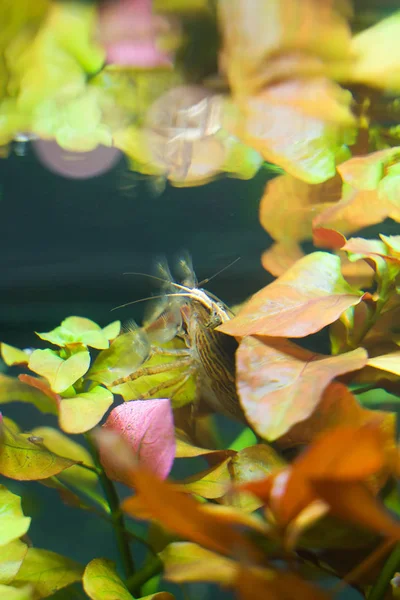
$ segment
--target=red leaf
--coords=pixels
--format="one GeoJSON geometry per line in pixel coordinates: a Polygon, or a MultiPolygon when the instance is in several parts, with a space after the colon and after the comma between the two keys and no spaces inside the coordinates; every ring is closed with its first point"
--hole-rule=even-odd
{"type": "MultiPolygon", "coordinates": [[[[171,469],[175,455],[175,443],[173,417],[170,401],[166,399],[135,401],[126,402],[113,409],[103,427],[120,433],[127,442],[137,457],[140,464],[146,467],[161,478],[166,478],[171,469]]],[[[123,474],[119,473],[117,465],[114,465],[112,457],[102,454],[101,461],[109,476],[119,481],[126,483],[123,474]]]]}
{"type": "Polygon", "coordinates": [[[336,230],[320,227],[313,230],[313,244],[317,247],[322,247],[332,249],[340,249],[346,243],[346,239],[344,235],[336,230]]]}

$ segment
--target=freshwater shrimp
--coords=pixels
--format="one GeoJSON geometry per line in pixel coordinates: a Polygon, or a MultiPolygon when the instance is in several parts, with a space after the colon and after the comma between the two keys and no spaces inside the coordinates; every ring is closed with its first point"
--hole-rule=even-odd
{"type": "Polygon", "coordinates": [[[150,355],[163,354],[172,358],[170,362],[149,366],[145,364],[128,376],[115,380],[112,385],[116,386],[133,381],[145,376],[177,371],[176,377],[160,383],[142,395],[140,400],[160,396],[164,389],[174,387],[171,400],[183,389],[189,378],[194,377],[196,382],[196,401],[202,400],[214,411],[240,421],[246,421],[237,395],[235,380],[235,352],[238,344],[235,339],[216,330],[217,326],[232,318],[228,307],[211,293],[199,287],[190,259],[186,257],[179,261],[178,266],[181,276],[181,283],[175,283],[166,264],[160,265],[163,277],[157,278],[163,282],[161,298],[161,306],[155,308],[142,327],[152,342],[150,355]],[[167,342],[176,338],[183,341],[184,348],[165,349],[154,344],[167,342]]]}

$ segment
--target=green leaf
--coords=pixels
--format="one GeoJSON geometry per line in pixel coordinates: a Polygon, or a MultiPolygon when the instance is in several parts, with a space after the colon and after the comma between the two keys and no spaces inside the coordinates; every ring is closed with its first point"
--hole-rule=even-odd
{"type": "Polygon", "coordinates": [[[29,361],[29,368],[47,379],[53,391],[60,393],[66,390],[71,386],[87,372],[90,364],[90,353],[86,350],[80,351],[64,360],[58,356],[57,352],[48,349],[44,350],[35,350],[32,354],[29,361]]]}
{"type": "Polygon", "coordinates": [[[113,402],[113,394],[108,390],[101,386],[97,386],[89,392],[82,393],[71,398],[63,398],[60,403],[59,412],[59,421],[61,429],[66,432],[76,434],[88,431],[97,425],[113,402]]]}
{"type": "Polygon", "coordinates": [[[0,546],[0,584],[7,584],[11,583],[20,568],[28,549],[27,545],[17,539],[5,545],[0,546]]]}
{"type": "Polygon", "coordinates": [[[54,402],[45,394],[40,390],[32,387],[15,378],[0,374],[0,404],[4,404],[12,402],[24,402],[32,404],[39,410],[44,413],[57,414],[57,408],[54,402]]]}
{"type": "Polygon", "coordinates": [[[109,341],[118,335],[120,327],[120,321],[113,322],[106,328],[102,330],[99,325],[87,318],[77,317],[73,316],[66,319],[62,322],[60,326],[49,332],[45,333],[36,333],[40,338],[51,343],[62,347],[75,344],[81,344],[98,349],[105,349],[109,347],[109,341]]]}
{"type": "MultiPolygon", "coordinates": [[[[0,485],[0,546],[6,545],[24,535],[28,530],[30,525],[31,519],[30,517],[25,517],[21,508],[21,498],[8,490],[4,486],[0,485]]],[[[0,562],[0,575],[2,567],[0,562]]],[[[1,575],[0,576],[0,581],[3,583],[1,575]]]]}
{"type": "MultiPolygon", "coordinates": [[[[43,439],[43,445],[49,450],[61,456],[90,467],[95,467],[90,454],[84,447],[58,430],[51,427],[43,427],[34,428],[29,434],[43,439]]],[[[109,507],[97,489],[98,481],[98,477],[96,473],[78,464],[58,473],[57,478],[69,486],[73,487],[90,498],[107,511],[109,507]]]]}
{"type": "Polygon", "coordinates": [[[132,596],[118,575],[113,562],[105,559],[94,559],[86,567],[83,577],[83,587],[88,596],[93,600],[134,600],[132,596]]]}
{"type": "Polygon", "coordinates": [[[0,596],[2,600],[34,600],[33,592],[31,586],[25,586],[21,588],[19,586],[18,588],[10,586],[4,585],[0,585],[0,596]]]}
{"type": "Polygon", "coordinates": [[[22,364],[27,364],[29,360],[29,354],[19,349],[4,343],[0,343],[1,352],[1,356],[4,361],[8,366],[12,366],[22,364]]]}
{"type": "Polygon", "coordinates": [[[121,328],[121,323],[118,319],[105,327],[102,329],[103,333],[107,338],[110,341],[116,339],[120,332],[121,328]]]}
{"type": "Polygon", "coordinates": [[[119,336],[113,341],[109,348],[100,352],[89,370],[87,377],[94,381],[107,385],[111,385],[116,380],[130,374],[142,365],[144,361],[148,358],[150,351],[150,344],[147,336],[142,329],[138,328],[134,330],[119,336]]]}
{"type": "Polygon", "coordinates": [[[68,558],[51,551],[33,548],[29,548],[24,561],[16,577],[13,582],[14,585],[22,585],[31,584],[34,589],[33,599],[36,600],[49,596],[58,590],[63,588],[77,581],[81,580],[83,572],[83,566],[76,562],[68,558]]]}
{"type": "Polygon", "coordinates": [[[33,480],[44,479],[55,475],[67,468],[75,464],[75,462],[69,459],[63,458],[49,451],[38,443],[34,443],[27,437],[22,434],[16,433],[6,427],[3,426],[2,437],[0,448],[0,473],[8,478],[19,480],[33,480]]]}
{"type": "Polygon", "coordinates": [[[357,391],[355,388],[354,393],[356,394],[358,399],[363,406],[370,406],[374,407],[381,406],[389,406],[393,405],[400,404],[400,397],[393,394],[388,393],[383,389],[375,389],[364,392],[359,392],[357,395],[357,391]]]}

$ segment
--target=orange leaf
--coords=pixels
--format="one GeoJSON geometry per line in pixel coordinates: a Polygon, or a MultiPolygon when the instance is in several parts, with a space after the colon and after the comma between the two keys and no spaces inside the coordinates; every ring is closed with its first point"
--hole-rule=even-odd
{"type": "Polygon", "coordinates": [[[254,337],[250,336],[243,339],[237,352],[237,387],[241,403],[248,420],[261,436],[269,440],[274,440],[282,436],[294,425],[308,418],[320,403],[325,388],[338,375],[362,368],[368,360],[366,352],[362,348],[337,356],[329,356],[319,355],[297,346],[288,340],[254,337]]]}
{"type": "Polygon", "coordinates": [[[278,279],[255,294],[240,311],[237,316],[217,328],[221,331],[234,336],[261,335],[291,337],[302,337],[318,331],[338,318],[346,309],[361,302],[362,293],[350,287],[341,274],[340,259],[336,256],[322,252],[315,252],[302,258],[278,279]]]}
{"type": "Polygon", "coordinates": [[[263,227],[275,240],[293,244],[295,242],[310,239],[312,235],[312,222],[313,218],[339,199],[341,194],[341,178],[337,176],[321,184],[311,185],[287,174],[275,178],[267,184],[260,204],[259,213],[260,222],[263,227]]]}
{"type": "Polygon", "coordinates": [[[242,567],[238,572],[235,586],[239,600],[259,600],[263,598],[270,600],[328,600],[329,596],[326,593],[304,581],[292,573],[286,572],[275,573],[272,577],[270,572],[260,569],[251,569],[242,567]]]}
{"type": "Polygon", "coordinates": [[[390,432],[390,436],[394,439],[395,423],[395,414],[389,412],[365,409],[358,402],[355,397],[346,386],[338,382],[332,382],[325,390],[317,408],[309,418],[295,425],[282,437],[278,441],[278,446],[284,448],[308,444],[313,441],[316,436],[341,425],[361,426],[369,422],[379,422],[384,430],[390,432]]]}
{"type": "Polygon", "coordinates": [[[275,277],[279,277],[291,267],[300,259],[305,255],[298,244],[288,244],[284,243],[274,243],[269,249],[263,253],[261,258],[262,266],[275,277]]]}
{"type": "Polygon", "coordinates": [[[344,14],[337,11],[337,4],[331,0],[303,0],[300,4],[295,0],[272,0],[261,4],[253,0],[223,0],[218,3],[218,16],[223,38],[223,55],[222,62],[228,73],[231,86],[240,93],[242,89],[253,91],[255,84],[264,85],[272,78],[282,80],[288,69],[285,62],[278,71],[271,63],[276,62],[277,57],[290,57],[290,76],[317,74],[324,70],[323,61],[335,61],[347,58],[351,37],[350,30],[344,14]]]}
{"type": "MultiPolygon", "coordinates": [[[[328,116],[310,115],[315,107],[307,108],[308,95],[313,92],[307,88],[313,87],[313,80],[299,80],[291,82],[282,82],[269,87],[255,96],[246,96],[240,99],[241,116],[236,126],[235,135],[259,152],[264,159],[283,168],[290,174],[309,183],[322,183],[336,174],[336,157],[343,143],[343,125],[349,125],[351,117],[348,107],[350,97],[346,103],[342,96],[339,101],[332,98],[326,102],[332,109],[332,119],[328,116]],[[289,93],[289,85],[295,101],[289,93]],[[342,121],[338,125],[337,120],[342,121]]],[[[315,83],[315,95],[322,95],[317,83],[315,83]]]]}
{"type": "Polygon", "coordinates": [[[400,523],[396,522],[378,501],[368,487],[359,482],[355,481],[319,480],[312,480],[312,485],[318,496],[324,499],[329,505],[332,514],[343,519],[368,529],[373,530],[382,535],[400,540],[400,523]]]}
{"type": "Polygon", "coordinates": [[[400,540],[400,524],[394,521],[374,497],[369,478],[378,475],[384,469],[388,469],[394,474],[396,461],[394,440],[390,433],[383,431],[379,422],[372,422],[361,427],[339,427],[324,434],[317,440],[287,468],[263,480],[240,486],[262,498],[282,525],[287,525],[316,500],[326,502],[333,515],[400,540]]]}
{"type": "Polygon", "coordinates": [[[339,250],[346,243],[346,239],[344,235],[336,230],[320,227],[313,230],[313,244],[317,247],[321,247],[339,250]]]}
{"type": "Polygon", "coordinates": [[[31,376],[27,374],[20,374],[18,377],[20,381],[35,388],[40,390],[47,396],[55,403],[58,408],[61,400],[61,396],[52,390],[48,384],[43,380],[36,377],[31,376]]]}

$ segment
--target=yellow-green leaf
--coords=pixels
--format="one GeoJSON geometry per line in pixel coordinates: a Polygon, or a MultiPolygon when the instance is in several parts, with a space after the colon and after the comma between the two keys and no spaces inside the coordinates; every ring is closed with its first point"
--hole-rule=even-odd
{"type": "Polygon", "coordinates": [[[1,346],[1,356],[4,361],[6,365],[11,366],[21,364],[27,364],[29,360],[29,354],[19,349],[5,343],[1,343],[0,348],[1,346]]]}
{"type": "Polygon", "coordinates": [[[80,351],[64,360],[54,351],[48,349],[44,350],[35,350],[32,354],[29,361],[29,368],[47,379],[53,391],[60,393],[66,390],[71,386],[87,372],[90,364],[90,355],[88,351],[84,350],[80,351]]]}
{"type": "Polygon", "coordinates": [[[70,398],[63,398],[60,403],[59,412],[59,421],[61,429],[66,432],[76,434],[85,432],[97,425],[108,409],[113,402],[113,394],[108,390],[101,386],[97,386],[89,392],[83,393],[70,398]]]}
{"type": "Polygon", "coordinates": [[[24,402],[32,404],[42,412],[44,413],[57,414],[57,408],[55,402],[40,390],[24,383],[18,379],[6,375],[0,374],[0,404],[4,404],[12,402],[24,402]]]}
{"type": "Polygon", "coordinates": [[[159,555],[164,565],[165,571],[164,575],[166,579],[177,583],[205,581],[225,584],[229,584],[235,577],[237,567],[234,561],[228,558],[224,557],[202,547],[197,544],[189,542],[176,542],[168,545],[159,555]]]}
{"type": "Polygon", "coordinates": [[[85,569],[83,577],[83,586],[86,593],[92,600],[134,600],[123,582],[118,575],[114,564],[112,561],[104,559],[94,559],[89,563],[85,569]]]}
{"type": "Polygon", "coordinates": [[[400,376],[400,351],[396,351],[391,353],[371,358],[368,360],[367,365],[381,370],[396,374],[400,376]]]}
{"type": "MultiPolygon", "coordinates": [[[[44,426],[33,429],[30,433],[30,435],[42,438],[44,446],[49,450],[61,456],[91,467],[95,467],[90,454],[84,447],[58,430],[51,427],[44,426]]],[[[98,478],[95,472],[89,470],[78,463],[58,474],[57,478],[68,485],[73,487],[86,495],[107,510],[108,506],[97,489],[98,483],[98,478]]]]}
{"type": "Polygon", "coordinates": [[[64,320],[60,326],[49,332],[37,334],[40,338],[51,343],[62,347],[65,346],[78,343],[98,349],[105,349],[109,347],[109,335],[117,336],[121,325],[118,321],[111,324],[108,332],[101,329],[99,325],[87,318],[72,316],[64,320]]]}
{"type": "Polygon", "coordinates": [[[44,598],[53,594],[57,591],[73,583],[81,580],[83,572],[83,566],[72,560],[57,553],[46,550],[33,548],[29,548],[27,554],[23,563],[12,584],[20,586],[30,584],[34,587],[33,600],[37,600],[44,598]]]}
{"type": "MultiPolygon", "coordinates": [[[[24,535],[28,530],[30,525],[31,519],[30,517],[25,517],[21,508],[21,498],[8,490],[4,486],[0,485],[0,547],[6,545],[24,535]]],[[[0,581],[3,582],[1,576],[1,562],[0,565],[0,581]]]]}
{"type": "Polygon", "coordinates": [[[118,319],[108,325],[102,329],[103,333],[107,338],[110,341],[114,340],[119,335],[121,328],[121,323],[118,319]]]}
{"type": "Polygon", "coordinates": [[[27,545],[18,539],[16,539],[5,545],[0,546],[0,584],[7,584],[11,583],[20,568],[28,549],[27,545]]]}
{"type": "Polygon", "coordinates": [[[75,462],[69,459],[61,457],[49,451],[40,444],[28,440],[30,439],[22,434],[16,433],[6,427],[3,426],[2,436],[0,448],[0,473],[12,479],[21,480],[32,480],[45,479],[55,475],[67,468],[75,464],[75,462]]]}
{"type": "Polygon", "coordinates": [[[2,600],[34,600],[33,591],[31,586],[16,587],[4,585],[0,585],[0,596],[2,600]]]}

